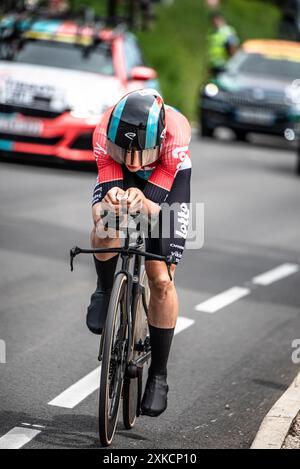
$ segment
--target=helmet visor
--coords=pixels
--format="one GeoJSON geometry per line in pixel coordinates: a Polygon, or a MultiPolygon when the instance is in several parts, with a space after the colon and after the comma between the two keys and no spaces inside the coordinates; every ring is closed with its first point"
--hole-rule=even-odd
{"type": "Polygon", "coordinates": [[[128,150],[122,148],[117,145],[109,140],[107,142],[107,151],[109,156],[118,163],[133,166],[146,166],[156,161],[159,157],[160,147],[158,146],[154,148],[141,150],[132,149],[128,150]]]}

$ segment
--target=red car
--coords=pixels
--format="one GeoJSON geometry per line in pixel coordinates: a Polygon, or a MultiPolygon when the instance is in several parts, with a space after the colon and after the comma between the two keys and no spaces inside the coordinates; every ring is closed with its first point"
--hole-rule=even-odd
{"type": "Polygon", "coordinates": [[[81,26],[72,21],[51,20],[35,20],[22,33],[22,41],[0,41],[0,154],[11,155],[17,154],[25,160],[31,156],[40,157],[46,160],[55,158],[83,162],[94,161],[92,153],[92,137],[93,131],[105,109],[118,101],[123,95],[132,90],[146,87],[159,88],[155,70],[145,67],[135,36],[130,32],[81,26]]]}

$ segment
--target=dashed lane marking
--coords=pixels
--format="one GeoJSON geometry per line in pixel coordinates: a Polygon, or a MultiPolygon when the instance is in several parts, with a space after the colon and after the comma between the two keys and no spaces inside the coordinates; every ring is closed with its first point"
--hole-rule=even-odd
{"type": "Polygon", "coordinates": [[[250,289],[236,286],[229,289],[195,306],[195,309],[198,311],[212,314],[225,307],[246,296],[250,293],[250,289]]]}
{"type": "Polygon", "coordinates": [[[193,325],[195,321],[191,319],[179,316],[178,318],[175,330],[174,335],[176,335],[193,325]]]}
{"type": "Polygon", "coordinates": [[[195,306],[195,310],[198,311],[208,313],[214,313],[251,293],[251,288],[255,285],[267,286],[273,283],[296,273],[300,271],[300,267],[298,264],[284,263],[284,264],[252,278],[252,281],[245,283],[245,287],[233,287],[195,306]]]}
{"type": "Polygon", "coordinates": [[[259,285],[266,286],[291,275],[297,273],[299,270],[299,265],[296,264],[286,263],[259,275],[253,278],[252,281],[254,284],[259,285]]]}
{"type": "Polygon", "coordinates": [[[18,449],[22,447],[28,443],[42,431],[36,429],[20,427],[15,427],[6,434],[0,438],[0,449],[18,449]]]}
{"type": "Polygon", "coordinates": [[[48,403],[51,407],[52,406],[67,408],[72,409],[88,396],[98,389],[100,381],[100,371],[101,367],[98,367],[71,386],[48,403]]]}

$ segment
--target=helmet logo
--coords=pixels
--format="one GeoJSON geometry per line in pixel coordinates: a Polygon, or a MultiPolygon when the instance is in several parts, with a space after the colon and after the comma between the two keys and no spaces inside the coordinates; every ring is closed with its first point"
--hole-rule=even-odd
{"type": "Polygon", "coordinates": [[[138,93],[142,96],[146,96],[154,94],[153,91],[155,90],[151,89],[141,89],[143,90],[139,90],[138,93]]]}
{"type": "Polygon", "coordinates": [[[146,96],[153,95],[155,97],[159,96],[160,97],[161,97],[160,93],[155,89],[151,88],[146,88],[136,91],[142,96],[146,96]]]}
{"type": "Polygon", "coordinates": [[[130,132],[126,133],[125,135],[128,139],[132,140],[136,137],[136,133],[130,132]]]}

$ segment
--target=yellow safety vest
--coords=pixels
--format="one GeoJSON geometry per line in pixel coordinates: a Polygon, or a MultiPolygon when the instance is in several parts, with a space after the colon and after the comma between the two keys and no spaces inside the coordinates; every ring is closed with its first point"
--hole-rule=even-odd
{"type": "Polygon", "coordinates": [[[223,27],[216,31],[210,34],[208,40],[208,54],[209,62],[210,66],[217,67],[221,67],[225,65],[229,58],[228,52],[225,46],[228,39],[232,35],[236,36],[235,30],[228,25],[224,25],[223,27]]]}

